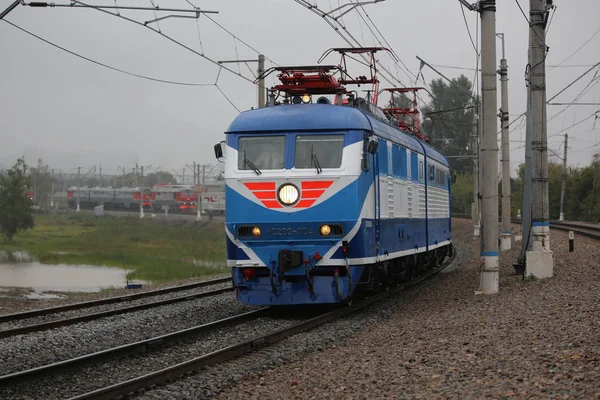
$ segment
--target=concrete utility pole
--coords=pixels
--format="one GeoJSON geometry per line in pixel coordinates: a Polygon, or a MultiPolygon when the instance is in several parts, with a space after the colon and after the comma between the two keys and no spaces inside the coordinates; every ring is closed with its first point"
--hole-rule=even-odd
{"type": "Polygon", "coordinates": [[[199,163],[197,167],[198,169],[197,171],[198,181],[196,193],[196,206],[197,212],[196,221],[201,221],[202,203],[202,198],[201,189],[203,190],[204,183],[205,165],[202,165],[202,172],[203,170],[202,179],[202,189],[200,186],[200,165],[199,163]]]}
{"type": "Polygon", "coordinates": [[[564,221],[564,199],[566,186],[567,172],[567,156],[568,138],[568,134],[565,134],[564,150],[563,165],[562,178],[561,189],[560,212],[559,217],[559,221],[564,221]]]}
{"type": "Polygon", "coordinates": [[[52,209],[54,206],[54,182],[55,178],[54,169],[52,169],[51,189],[51,203],[50,205],[52,209]]]}
{"type": "Polygon", "coordinates": [[[144,168],[145,167],[141,166],[141,176],[140,195],[140,219],[144,218],[143,203],[144,192],[143,183],[143,176],[144,168]]]}
{"type": "Polygon", "coordinates": [[[99,167],[99,185],[101,188],[102,184],[102,167],[100,162],[99,167]]]}
{"type": "Polygon", "coordinates": [[[498,156],[497,133],[497,118],[496,114],[497,106],[496,51],[496,42],[495,38],[496,30],[496,0],[481,0],[479,4],[481,17],[481,45],[483,125],[481,148],[482,186],[482,197],[481,201],[483,230],[481,255],[484,260],[480,274],[480,286],[479,293],[486,294],[494,294],[498,292],[499,280],[498,237],[498,156]]]}
{"type": "Polygon", "coordinates": [[[532,176],[533,192],[531,242],[531,251],[526,252],[526,275],[538,278],[553,277],[553,255],[550,249],[548,191],[547,117],[546,110],[545,55],[547,48],[545,41],[546,16],[549,8],[546,0],[530,0],[530,23],[529,36],[531,56],[531,91],[532,111],[531,115],[532,125],[532,176]]]}
{"type": "MultiPolygon", "coordinates": [[[[261,108],[265,107],[266,99],[265,84],[264,79],[260,78],[258,82],[258,107],[261,108]]],[[[257,68],[258,77],[261,77],[265,70],[264,66],[265,62],[265,56],[259,53],[258,60],[258,70],[257,68]]]]}
{"type": "MultiPolygon", "coordinates": [[[[526,72],[527,90],[526,132],[525,163],[525,170],[522,207],[522,243],[515,269],[516,273],[524,274],[526,252],[529,250],[531,233],[531,228],[532,188],[532,174],[531,170],[532,158],[532,121],[531,82],[531,72],[529,67],[526,72]]],[[[531,49],[528,50],[528,65],[531,66],[531,49]]]]}
{"type": "Polygon", "coordinates": [[[193,174],[193,185],[195,186],[197,183],[197,176],[196,163],[194,160],[193,165],[193,170],[192,168],[193,174]]]}
{"type": "Polygon", "coordinates": [[[262,76],[265,70],[264,66],[265,62],[265,55],[259,54],[257,60],[248,59],[240,60],[235,60],[217,61],[218,64],[235,63],[250,63],[257,62],[258,64],[257,72],[258,82],[258,108],[264,108],[266,101],[266,95],[264,79],[262,76]]]}
{"type": "Polygon", "coordinates": [[[501,85],[501,107],[500,111],[502,148],[502,224],[501,247],[502,251],[511,250],[511,237],[512,233],[511,224],[511,196],[510,173],[510,158],[509,135],[509,120],[508,97],[508,82],[507,61],[505,57],[505,52],[504,33],[499,33],[496,35],[502,39],[502,57],[499,70],[501,85]]]}
{"type": "Polygon", "coordinates": [[[479,128],[478,116],[474,120],[472,137],[473,139],[473,192],[472,215],[474,234],[475,238],[480,236],[480,220],[479,197],[479,128]]]}
{"type": "Polygon", "coordinates": [[[80,185],[81,187],[80,178],[80,173],[81,167],[78,167],[78,173],[77,178],[78,182],[77,185],[77,199],[76,212],[79,212],[80,210],[80,185]]]}

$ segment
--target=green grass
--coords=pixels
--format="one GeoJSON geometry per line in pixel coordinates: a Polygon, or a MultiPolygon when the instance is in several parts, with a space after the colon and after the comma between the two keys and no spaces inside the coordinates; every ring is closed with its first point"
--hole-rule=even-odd
{"type": "Polygon", "coordinates": [[[18,234],[10,244],[0,242],[0,250],[26,250],[44,264],[80,264],[113,266],[130,269],[129,279],[141,279],[157,283],[197,276],[207,276],[226,272],[225,261],[225,241],[223,224],[218,222],[200,222],[141,219],[134,217],[98,217],[80,214],[74,215],[41,214],[36,216],[34,229],[18,234]],[[193,259],[219,265],[218,268],[192,264],[193,259]]]}

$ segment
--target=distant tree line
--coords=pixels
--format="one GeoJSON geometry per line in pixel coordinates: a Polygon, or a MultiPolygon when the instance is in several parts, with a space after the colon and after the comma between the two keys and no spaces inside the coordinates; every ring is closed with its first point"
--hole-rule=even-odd
{"type": "MultiPolygon", "coordinates": [[[[577,221],[600,222],[600,153],[595,155],[592,164],[584,167],[568,168],[567,173],[564,206],[565,219],[577,221]]],[[[456,183],[452,184],[452,213],[470,213],[473,197],[472,174],[465,173],[457,176],[456,183]]],[[[550,162],[548,166],[549,206],[550,219],[558,219],[560,214],[560,203],[563,168],[561,164],[550,162]]],[[[521,164],[518,170],[518,178],[511,178],[511,211],[513,218],[517,216],[518,210],[522,210],[525,165],[521,164]]],[[[499,197],[499,211],[502,205],[499,197]]],[[[499,195],[501,195],[501,188],[499,184],[499,195]]]]}

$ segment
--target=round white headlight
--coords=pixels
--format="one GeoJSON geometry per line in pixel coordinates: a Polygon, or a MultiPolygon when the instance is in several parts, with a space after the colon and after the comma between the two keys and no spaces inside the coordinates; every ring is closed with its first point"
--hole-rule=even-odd
{"type": "Polygon", "coordinates": [[[279,201],[285,205],[292,205],[296,203],[299,197],[299,192],[297,187],[292,184],[285,184],[280,187],[278,191],[278,195],[279,201]]]}

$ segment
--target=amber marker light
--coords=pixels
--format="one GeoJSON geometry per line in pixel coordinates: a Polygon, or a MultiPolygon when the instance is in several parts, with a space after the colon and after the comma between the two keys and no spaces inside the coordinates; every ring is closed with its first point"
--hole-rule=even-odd
{"type": "Polygon", "coordinates": [[[304,94],[301,98],[302,103],[306,104],[311,102],[311,96],[308,94],[304,94]]]}
{"type": "Polygon", "coordinates": [[[331,232],[331,228],[330,226],[325,224],[320,227],[320,231],[321,235],[326,236],[328,236],[331,232]]]}
{"type": "Polygon", "coordinates": [[[257,237],[261,236],[261,231],[259,227],[254,227],[253,226],[252,231],[253,236],[257,237]]]}

